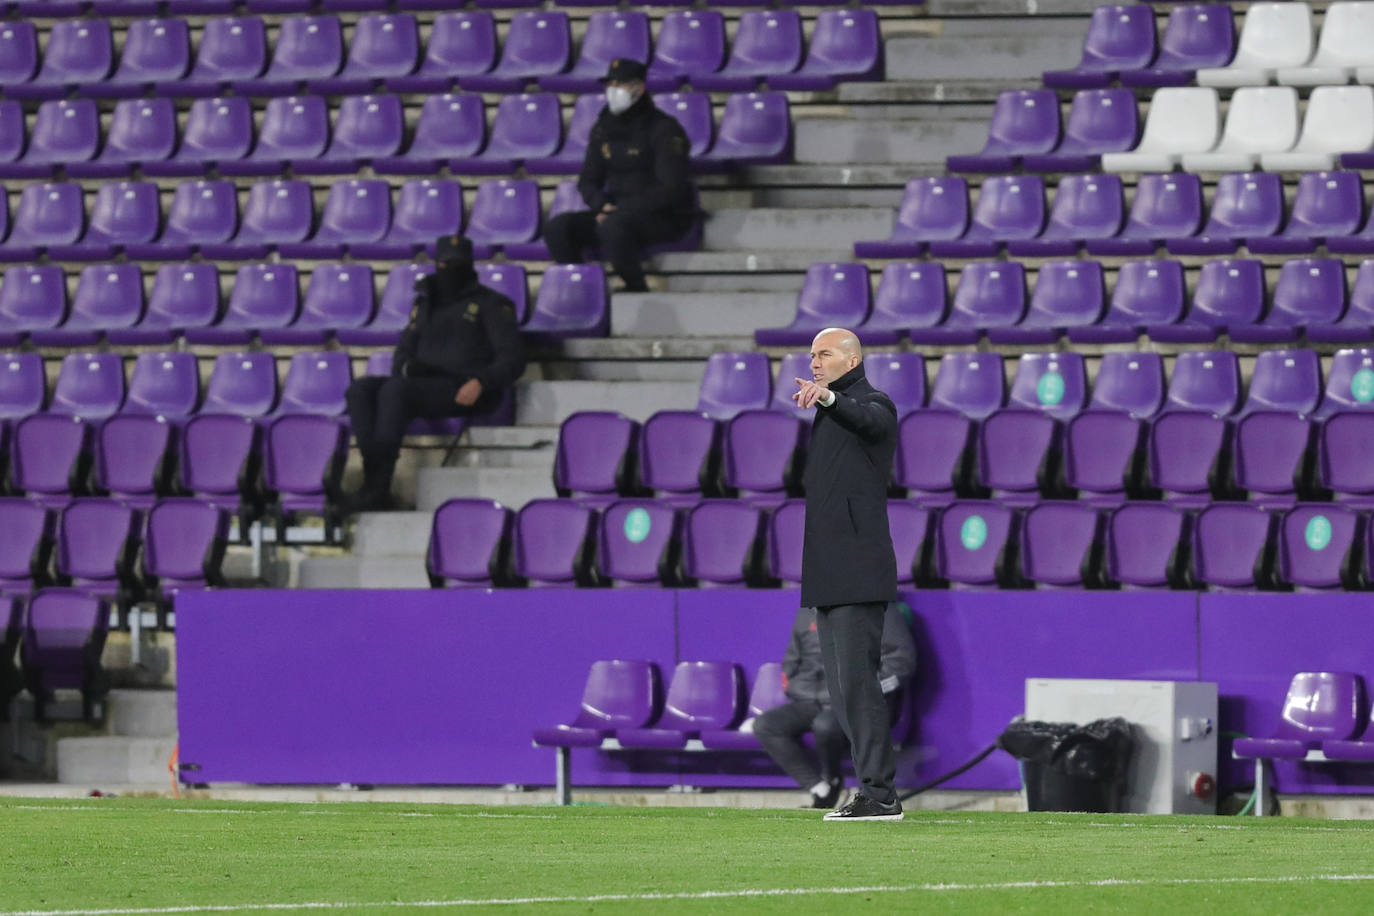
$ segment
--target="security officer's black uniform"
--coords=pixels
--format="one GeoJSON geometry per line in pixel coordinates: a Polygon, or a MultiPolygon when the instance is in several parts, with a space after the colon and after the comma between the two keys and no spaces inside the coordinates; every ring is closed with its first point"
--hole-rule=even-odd
{"type": "Polygon", "coordinates": [[[511,299],[480,284],[473,268],[472,245],[467,239],[453,236],[439,238],[436,250],[436,274],[418,280],[412,316],[396,348],[390,377],[369,376],[355,380],[347,391],[348,410],[364,466],[364,482],[350,509],[384,509],[390,502],[391,479],[405,431],[412,419],[452,417],[491,410],[525,369],[525,356],[511,299]],[[474,405],[466,406],[456,400],[460,389],[471,380],[479,382],[482,390],[474,405]]]}
{"type": "MultiPolygon", "coordinates": [[[[544,233],[552,258],[559,263],[581,263],[586,249],[596,244],[624,282],[626,291],[646,291],[641,259],[644,246],[678,239],[690,229],[696,216],[686,134],[675,118],[657,108],[646,92],[620,115],[605,107],[592,129],[578,182],[579,191],[590,210],[560,214],[546,225],[544,233]],[[616,208],[598,222],[597,217],[608,204],[616,208]]],[[[619,58],[612,62],[604,81],[643,81],[647,72],[644,63],[619,58]]]]}

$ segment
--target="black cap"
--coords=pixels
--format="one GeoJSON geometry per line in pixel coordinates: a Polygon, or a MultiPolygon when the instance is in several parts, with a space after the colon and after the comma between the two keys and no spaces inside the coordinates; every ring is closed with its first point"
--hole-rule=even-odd
{"type": "Polygon", "coordinates": [[[436,243],[436,250],[435,259],[437,263],[451,260],[462,260],[470,262],[473,260],[473,250],[471,241],[464,237],[457,235],[440,236],[436,243]]]}
{"type": "Polygon", "coordinates": [[[644,81],[647,74],[647,68],[645,64],[639,61],[628,58],[616,58],[611,61],[606,74],[600,82],[621,82],[644,81]]]}

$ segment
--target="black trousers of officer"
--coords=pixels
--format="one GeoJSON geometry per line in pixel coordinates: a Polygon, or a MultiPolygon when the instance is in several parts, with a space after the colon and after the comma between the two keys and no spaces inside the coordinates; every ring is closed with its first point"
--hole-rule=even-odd
{"type": "Polygon", "coordinates": [[[839,778],[844,754],[848,749],[848,741],[832,708],[812,700],[792,700],[764,712],[755,720],[753,732],[773,760],[804,789],[810,789],[820,781],[839,778]],[[814,733],[816,750],[820,763],[819,772],[799,739],[808,732],[814,733]]]}
{"type": "Polygon", "coordinates": [[[360,452],[365,459],[394,463],[411,420],[417,418],[438,418],[462,415],[473,409],[456,404],[454,399],[460,384],[459,380],[449,377],[397,377],[368,376],[354,380],[346,392],[347,407],[360,452]]]}
{"type": "Polygon", "coordinates": [[[586,249],[597,245],[603,258],[609,261],[624,283],[632,289],[642,288],[645,282],[642,260],[644,248],[649,245],[675,240],[685,234],[690,225],[679,217],[650,213],[614,211],[599,223],[591,211],[575,211],[556,216],[544,227],[544,236],[553,260],[559,263],[580,263],[584,261],[586,249]]]}
{"type": "Polygon", "coordinates": [[[887,804],[894,801],[895,756],[891,739],[888,708],[881,689],[878,673],[880,665],[885,602],[818,607],[817,629],[828,690],[840,725],[850,740],[855,770],[861,781],[861,792],[876,802],[887,804]]]}

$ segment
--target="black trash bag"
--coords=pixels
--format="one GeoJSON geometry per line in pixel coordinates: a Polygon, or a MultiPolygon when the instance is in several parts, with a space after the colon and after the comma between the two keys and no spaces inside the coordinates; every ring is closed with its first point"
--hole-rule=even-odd
{"type": "Polygon", "coordinates": [[[998,745],[1023,763],[1029,811],[1076,811],[1106,813],[1121,811],[1129,765],[1134,746],[1131,724],[1120,717],[1095,721],[1084,725],[1030,721],[1015,721],[999,736],[998,745]]]}

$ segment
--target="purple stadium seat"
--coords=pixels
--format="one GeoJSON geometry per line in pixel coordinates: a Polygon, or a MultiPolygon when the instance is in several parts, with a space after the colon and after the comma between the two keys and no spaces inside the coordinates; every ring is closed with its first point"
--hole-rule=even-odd
{"type": "Polygon", "coordinates": [[[289,162],[299,162],[316,159],[323,154],[328,142],[328,114],[324,99],[316,96],[289,96],[270,100],[264,111],[256,144],[248,157],[239,160],[221,161],[219,165],[221,173],[227,175],[276,175],[289,162]]]}
{"type": "Polygon", "coordinates": [[[155,594],[161,608],[164,624],[176,595],[183,591],[196,591],[225,584],[221,571],[229,529],[229,515],[222,509],[196,499],[174,498],[161,500],[148,512],[143,561],[145,575],[156,582],[155,594]]]}
{"type": "Polygon", "coordinates": [[[1170,174],[1142,175],[1137,183],[1135,196],[1125,227],[1116,238],[1087,240],[1088,253],[1096,255],[1152,255],[1167,240],[1185,239],[1196,234],[1202,220],[1202,191],[1200,179],[1195,174],[1170,174]]]}
{"type": "Polygon", "coordinates": [[[522,329],[528,334],[536,334],[545,339],[554,340],[569,337],[604,337],[609,329],[609,298],[604,270],[599,264],[551,265],[544,273],[532,312],[522,329]]]}
{"type": "Polygon", "coordinates": [[[757,583],[759,557],[764,535],[765,515],[759,508],[746,502],[727,500],[707,500],[685,511],[682,536],[682,562],[685,579],[704,587],[721,586],[740,588],[757,583]]]}
{"type": "Polygon", "coordinates": [[[0,29],[0,82],[7,86],[18,86],[31,80],[37,71],[39,61],[37,35],[33,22],[24,20],[6,22],[0,29]]]}
{"type": "Polygon", "coordinates": [[[55,22],[49,32],[40,70],[32,80],[20,85],[7,87],[7,94],[25,98],[61,98],[72,87],[104,82],[111,70],[114,56],[110,21],[101,19],[74,19],[55,22]]]}
{"type": "Polygon", "coordinates": [[[1081,354],[1069,352],[1065,353],[1027,353],[1020,356],[1008,401],[1008,408],[1023,408],[1042,412],[1058,420],[1068,420],[1082,409],[1087,399],[1087,385],[1086,368],[1081,354]]]}
{"type": "Polygon", "coordinates": [[[599,576],[614,586],[651,587],[675,585],[679,535],[681,520],[678,511],[669,505],[650,500],[631,500],[613,501],[602,513],[598,524],[596,564],[599,576]]]}
{"type": "Polygon", "coordinates": [[[623,58],[645,62],[650,59],[652,43],[648,15],[640,11],[603,10],[592,13],[588,21],[576,63],[565,73],[539,76],[540,90],[563,93],[597,91],[601,81],[612,59],[623,58]]]}
{"type": "Polygon", "coordinates": [[[78,163],[93,159],[99,146],[100,137],[99,118],[95,102],[89,99],[48,100],[40,104],[30,133],[28,146],[22,159],[16,162],[0,164],[0,176],[16,178],[46,178],[60,165],[67,163],[78,163]]]}
{"type": "Polygon", "coordinates": [[[1176,359],[1164,413],[1152,422],[1147,455],[1151,484],[1164,492],[1166,498],[1188,505],[1199,505],[1224,492],[1226,471],[1225,464],[1231,433],[1224,417],[1234,412],[1238,404],[1240,385],[1238,360],[1232,351],[1200,351],[1180,354],[1176,359]]]}
{"type": "Polygon", "coordinates": [[[1237,738],[1232,745],[1234,754],[1242,758],[1255,758],[1257,767],[1262,767],[1264,759],[1304,759],[1309,752],[1332,743],[1333,749],[1356,743],[1348,741],[1357,735],[1362,725],[1362,691],[1359,675],[1347,672],[1302,672],[1294,675],[1284,700],[1282,712],[1276,727],[1268,737],[1237,738]]]}
{"type": "MultiPolygon", "coordinates": [[[[26,144],[27,130],[22,103],[15,99],[0,99],[0,170],[4,170],[21,159],[26,144]]],[[[8,230],[8,207],[7,200],[2,208],[6,212],[0,223],[0,240],[8,230]]]]}
{"type": "Polygon", "coordinates": [[[1321,375],[1320,360],[1316,351],[1304,349],[1265,350],[1256,356],[1246,401],[1241,414],[1247,414],[1257,411],[1278,411],[1300,414],[1305,416],[1313,414],[1321,398],[1321,375]]]}
{"type": "Polygon", "coordinates": [[[344,98],[338,107],[329,146],[319,160],[293,161],[292,166],[294,174],[315,174],[348,175],[357,172],[363,160],[387,159],[396,155],[400,149],[404,130],[404,119],[399,95],[361,95],[344,98]]]}
{"type": "Polygon", "coordinates": [[[511,19],[499,61],[494,68],[484,72],[462,75],[460,81],[463,89],[482,92],[519,92],[529,83],[567,70],[571,59],[571,35],[567,13],[560,11],[527,10],[515,14],[511,19]]]}
{"type": "Polygon", "coordinates": [[[312,273],[300,315],[290,326],[282,328],[262,328],[259,334],[264,343],[272,345],[323,344],[333,330],[345,328],[359,328],[367,324],[373,313],[373,276],[370,266],[359,264],[324,264],[316,267],[312,273]]]}
{"type": "Polygon", "coordinates": [[[1247,493],[1251,503],[1268,507],[1290,505],[1309,492],[1309,453],[1315,442],[1315,426],[1307,417],[1289,411],[1260,410],[1246,413],[1235,423],[1233,471],[1235,485],[1247,493]]]}
{"type": "MultiPolygon", "coordinates": [[[[689,154],[693,168],[699,171],[708,171],[715,167],[700,161],[712,147],[715,133],[712,108],[709,94],[694,92],[666,93],[655,98],[655,104],[675,118],[683,128],[689,143],[689,154]]],[[[569,137],[570,142],[573,134],[570,128],[569,137]]]]}
{"type": "Polygon", "coordinates": [[[1021,530],[1020,553],[1024,577],[1042,588],[1090,588],[1101,584],[1100,553],[1104,523],[1099,511],[1092,506],[1073,502],[1044,502],[1030,508],[1026,513],[1021,530]]]}
{"type": "Polygon", "coordinates": [[[794,587],[800,584],[802,573],[801,557],[803,552],[805,501],[800,499],[792,499],[782,502],[770,515],[768,521],[767,547],[768,557],[768,572],[771,577],[780,581],[784,587],[794,587]]]}
{"type": "Polygon", "coordinates": [[[911,412],[900,421],[894,468],[894,482],[907,491],[909,497],[923,505],[943,505],[970,488],[976,427],[973,420],[953,410],[945,408],[928,408],[911,412]]]}
{"type": "MultiPolygon", "coordinates": [[[[524,167],[529,174],[571,174],[580,171],[591,130],[605,106],[605,98],[603,93],[589,93],[578,97],[568,123],[566,138],[556,154],[537,157],[526,157],[524,167]]],[[[709,145],[710,109],[709,97],[706,101],[707,117],[707,142],[709,145]]],[[[664,98],[654,100],[659,107],[664,107],[664,98]]],[[[699,151],[692,149],[691,156],[698,155],[699,151]]],[[[550,216],[556,215],[551,209],[550,216]]],[[[670,112],[677,113],[669,107],[670,112]]]]}
{"type": "Polygon", "coordinates": [[[118,411],[124,399],[125,383],[121,358],[117,354],[105,353],[78,352],[66,355],[63,359],[49,409],[51,413],[72,416],[87,420],[105,419],[118,411]]]}
{"type": "Polygon", "coordinates": [[[689,505],[716,491],[721,435],[720,425],[716,420],[702,413],[691,411],[658,411],[643,424],[639,450],[639,482],[658,499],[676,505],[689,505]]]}
{"type": "Polygon", "coordinates": [[[783,355],[778,363],[772,387],[772,396],[767,405],[769,409],[782,412],[795,417],[809,425],[815,420],[815,409],[801,409],[791,397],[797,390],[796,378],[810,378],[812,374],[810,357],[809,353],[791,353],[783,355]]]}
{"type": "Polygon", "coordinates": [[[171,420],[183,420],[194,412],[199,399],[200,388],[198,363],[194,355],[184,351],[166,352],[143,352],[136,358],[129,384],[128,394],[120,414],[146,415],[171,420]]]}
{"type": "Polygon", "coordinates": [[[134,563],[139,539],[140,513],[116,500],[93,498],[78,498],[64,508],[58,527],[56,550],[56,570],[77,590],[115,602],[122,609],[135,593],[134,563]]]}
{"type": "Polygon", "coordinates": [[[721,69],[713,73],[693,73],[690,80],[695,89],[708,91],[747,91],[775,76],[793,73],[802,63],[804,43],[800,16],[795,10],[752,10],[742,14],[731,48],[729,58],[721,69]]]}
{"type": "Polygon", "coordinates": [[[1346,282],[1344,265],[1340,260],[1332,258],[1299,258],[1286,261],[1282,267],[1272,295],[1272,306],[1261,322],[1251,326],[1230,327],[1230,335],[1233,342],[1260,343],[1295,342],[1306,326],[1315,324],[1329,326],[1339,322],[1346,305],[1346,282]]]}
{"type": "Polygon", "coordinates": [[[1307,173],[1301,176],[1288,220],[1282,232],[1278,236],[1246,239],[1247,248],[1253,253],[1307,253],[1315,250],[1318,244],[1330,237],[1354,236],[1360,227],[1363,211],[1363,191],[1359,173],[1350,171],[1321,171],[1307,173]]]}
{"type": "Polygon", "coordinates": [[[1273,585],[1272,554],[1277,515],[1255,505],[1236,503],[1217,503],[1203,509],[1198,515],[1193,532],[1193,552],[1195,573],[1199,583],[1214,590],[1250,590],[1273,585]]]}
{"type": "Polygon", "coordinates": [[[792,160],[792,128],[789,103],[786,94],[781,92],[748,92],[732,94],[727,101],[719,122],[716,141],[701,161],[719,164],[781,164],[792,160]]]}
{"type": "Polygon", "coordinates": [[[745,710],[745,687],[743,675],[738,665],[726,662],[684,661],[677,664],[665,700],[663,714],[651,727],[617,728],[614,735],[623,747],[634,748],[672,749],[684,747],[688,739],[698,736],[702,731],[733,728],[743,717],[745,710]]]}
{"type": "Polygon", "coordinates": [[[1218,334],[1234,328],[1253,325],[1259,321],[1265,305],[1266,291],[1263,263],[1258,260],[1227,258],[1206,261],[1199,272],[1190,310],[1183,322],[1146,328],[1151,340],[1178,343],[1203,343],[1215,340],[1218,334]]]}
{"type": "Polygon", "coordinates": [[[726,41],[723,16],[717,9],[698,10],[671,10],[663,16],[655,45],[653,59],[649,66],[646,84],[651,93],[675,89],[685,80],[719,71],[725,61],[726,41]]]}
{"type": "Polygon", "coordinates": [[[1097,261],[1070,260],[1045,263],[1039,269],[1029,308],[1024,319],[1014,327],[989,328],[987,337],[992,344],[1015,343],[1024,344],[1053,342],[1064,335],[1068,328],[1090,326],[1101,319],[1105,303],[1105,283],[1101,266],[1097,261]]]}
{"type": "Polygon", "coordinates": [[[187,343],[230,345],[249,343],[259,330],[285,327],[293,323],[299,309],[299,284],[296,266],[287,264],[252,264],[241,266],[237,272],[226,311],[217,324],[207,328],[186,328],[184,334],[187,343]]]}
{"type": "Polygon", "coordinates": [[[426,568],[433,587],[469,587],[488,588],[505,583],[508,545],[514,517],[512,511],[492,499],[449,499],[435,510],[426,558],[426,568]]]}
{"type": "Polygon", "coordinates": [[[1076,92],[1068,115],[1064,122],[1063,139],[1051,152],[1023,155],[1022,164],[1027,171],[1053,172],[1095,171],[1099,166],[1102,153],[1129,151],[1137,143],[1140,127],[1135,98],[1128,89],[1092,89],[1076,92]]]}
{"type": "Polygon", "coordinates": [[[47,252],[51,258],[78,260],[107,260],[127,245],[148,243],[157,236],[161,217],[159,193],[156,185],[150,182],[120,182],[99,185],[89,216],[87,231],[79,243],[50,245],[47,252]]]}
{"type": "Polygon", "coordinates": [[[828,327],[851,327],[861,324],[868,316],[870,305],[870,289],[867,267],[860,263],[816,263],[809,268],[798,298],[797,312],[791,324],[782,328],[758,329],[754,335],[756,344],[763,346],[786,346],[809,345],[817,333],[828,327]]]}
{"type": "Polygon", "coordinates": [[[164,231],[156,242],[126,245],[125,250],[128,257],[149,260],[188,260],[194,251],[202,246],[227,244],[237,230],[238,214],[236,190],[232,182],[221,180],[213,181],[197,180],[178,184],[167,213],[164,231]]]}
{"type": "Polygon", "coordinates": [[[41,356],[33,352],[23,353],[10,353],[0,356],[0,421],[6,421],[2,428],[8,427],[8,421],[17,420],[42,410],[46,399],[46,377],[41,356]]]}
{"type": "Polygon", "coordinates": [[[1018,325],[1026,311],[1027,299],[1024,265],[1019,262],[983,261],[966,264],[961,272],[949,316],[941,326],[910,329],[911,340],[917,344],[975,344],[985,329],[1018,325]]]}
{"type": "Polygon", "coordinates": [[[1191,525],[1189,516],[1165,503],[1155,502],[1128,502],[1111,513],[1106,526],[1105,547],[1106,576],[1109,581],[1119,583],[1128,589],[1158,589],[1190,587],[1192,583],[1187,561],[1191,525]]]}
{"type": "Polygon", "coordinates": [[[255,80],[236,86],[241,94],[287,95],[301,82],[327,79],[338,73],[343,63],[344,47],[340,20],[334,16],[293,16],[281,20],[271,59],[265,74],[255,80]]]}
{"type": "Polygon", "coordinates": [[[770,88],[781,90],[832,90],[839,82],[864,81],[882,78],[884,57],[882,39],[877,14],[871,8],[822,10],[814,22],[805,58],[800,67],[791,73],[769,77],[770,88]]]}
{"type": "Polygon", "coordinates": [[[992,491],[992,496],[1011,505],[1034,504],[1038,493],[1051,496],[1056,488],[1055,477],[1063,433],[1060,421],[1068,419],[1081,408],[1086,396],[1086,374],[1081,355],[1072,353],[1057,354],[1023,354],[1020,359],[1008,407],[995,411],[984,419],[979,430],[977,452],[978,481],[992,491]]]}
{"type": "Polygon", "coordinates": [[[5,521],[0,527],[0,592],[8,596],[16,594],[26,595],[36,584],[40,584],[48,578],[50,557],[54,539],[54,522],[52,514],[38,503],[21,498],[5,497],[0,499],[0,517],[5,521]]]}
{"type": "Polygon", "coordinates": [[[83,87],[83,93],[102,96],[138,96],[157,84],[183,79],[190,66],[190,44],[188,23],[183,19],[160,18],[136,20],[129,24],[118,67],[114,74],[105,83],[83,87]]]}
{"type": "Polygon", "coordinates": [[[92,161],[67,163],[66,171],[70,177],[116,177],[129,175],[134,166],[165,160],[171,156],[176,144],[176,116],[173,104],[170,99],[124,99],[116,103],[103,148],[98,158],[92,161]]]}
{"type": "MultiPolygon", "coordinates": [[[[242,522],[258,514],[259,504],[255,480],[259,463],[260,433],[254,418],[225,412],[207,398],[204,409],[186,423],[180,433],[178,461],[182,488],[201,501],[237,514],[242,522]]],[[[275,395],[275,375],[272,375],[272,391],[275,395]]],[[[213,376],[207,393],[215,387],[213,376]]]]}
{"type": "Polygon", "coordinates": [[[947,241],[934,240],[929,243],[930,254],[939,257],[979,257],[997,255],[1005,241],[1036,238],[1041,232],[1046,220],[1044,181],[1038,176],[1001,175],[985,179],[980,189],[977,202],[974,206],[968,229],[961,238],[947,241]]]}
{"type": "Polygon", "coordinates": [[[107,331],[107,338],[113,344],[170,344],[184,328],[209,326],[217,318],[220,302],[220,280],[215,264],[203,263],[164,264],[156,273],[143,320],[133,328],[112,328],[107,331]]]}
{"type": "Polygon", "coordinates": [[[454,80],[488,72],[496,63],[498,45],[493,16],[489,11],[445,11],[436,16],[431,27],[423,61],[414,75],[389,78],[386,85],[392,92],[413,92],[442,93],[452,88],[454,80]]]}
{"type": "Polygon", "coordinates": [[[1125,86],[1185,86],[1191,84],[1197,69],[1223,67],[1229,63],[1234,52],[1236,36],[1230,4],[1184,4],[1173,7],[1158,49],[1158,55],[1152,64],[1141,69],[1123,69],[1118,76],[1125,86]]]}
{"type": "Polygon", "coordinates": [[[1339,321],[1332,323],[1311,322],[1306,329],[1306,335],[1309,342],[1318,343],[1362,343],[1374,338],[1374,260],[1364,260],[1360,264],[1350,291],[1348,307],[1339,321]]]}
{"type": "Polygon", "coordinates": [[[168,487],[169,464],[167,458],[173,439],[172,425],[163,417],[142,414],[134,415],[121,413],[103,422],[94,432],[94,479],[97,490],[127,505],[140,509],[148,509],[168,487]]]}
{"type": "Polygon", "coordinates": [[[583,411],[570,415],[560,426],[554,469],[554,485],[559,496],[572,496],[590,504],[605,504],[615,500],[617,496],[632,493],[635,462],[641,424],[618,413],[607,411],[583,411]]]}
{"type": "Polygon", "coordinates": [[[372,166],[378,174],[435,174],[445,160],[475,157],[484,146],[486,134],[486,124],[484,106],[481,96],[469,93],[428,95],[421,108],[410,145],[403,155],[375,158],[372,166]]]}
{"type": "Polygon", "coordinates": [[[729,420],[744,410],[759,410],[768,407],[771,390],[771,381],[768,357],[762,353],[730,353],[718,352],[711,355],[708,359],[701,384],[697,410],[716,420],[729,420]]]}
{"type": "Polygon", "coordinates": [[[1113,238],[1120,231],[1124,217],[1123,190],[1119,176],[1109,174],[1065,176],[1059,183],[1046,227],[1038,238],[1009,241],[1007,248],[1012,255],[1044,256],[1049,255],[1073,256],[1083,247],[1085,240],[1113,238]]]}
{"type": "Polygon", "coordinates": [[[795,492],[799,486],[809,428],[802,421],[788,414],[769,410],[747,410],[736,415],[725,424],[723,443],[723,478],[726,486],[743,498],[759,504],[776,504],[795,492]]]}
{"type": "Polygon", "coordinates": [[[410,14],[377,12],[362,16],[357,20],[352,38],[348,45],[346,62],[336,78],[312,81],[311,90],[328,94],[344,94],[372,89],[376,82],[403,78],[415,71],[419,61],[419,34],[415,17],[410,14]]]}
{"type": "Polygon", "coordinates": [[[1336,499],[1361,509],[1374,505],[1374,474],[1370,474],[1369,449],[1374,446],[1374,417],[1365,410],[1334,412],[1321,426],[1319,435],[1318,464],[1320,484],[1325,489],[1332,490],[1336,499]]]}
{"type": "Polygon", "coordinates": [[[26,687],[33,698],[35,718],[42,722],[46,717],[46,705],[55,689],[78,689],[82,692],[83,714],[87,720],[97,719],[96,708],[108,692],[109,678],[100,662],[109,623],[109,608],[105,601],[78,589],[46,588],[35,593],[28,604],[20,646],[20,657],[26,687]]]}
{"type": "Polygon", "coordinates": [[[517,322],[522,322],[527,319],[529,311],[528,276],[523,265],[504,263],[477,265],[476,270],[479,282],[489,288],[501,293],[511,300],[514,306],[517,322]]]}
{"type": "Polygon", "coordinates": [[[887,511],[896,560],[898,584],[910,587],[914,584],[926,584],[932,576],[931,564],[934,544],[934,524],[936,513],[929,508],[907,500],[887,500],[887,511]]]}
{"type": "Polygon", "coordinates": [[[1067,328],[1067,336],[1075,343],[1132,343],[1150,327],[1162,326],[1178,322],[1183,314],[1186,302],[1186,287],[1181,263],[1171,260],[1143,260],[1126,262],[1119,269],[1109,308],[1101,323],[1067,328]]]}
{"type": "Polygon", "coordinates": [[[71,312],[61,327],[47,330],[34,328],[30,334],[31,341],[37,346],[93,346],[98,343],[104,331],[117,328],[129,328],[138,322],[142,314],[144,302],[142,273],[137,264],[110,264],[106,265],[90,265],[82,269],[72,303],[71,312]]]}
{"type": "Polygon", "coordinates": [[[474,244],[474,254],[479,258],[486,258],[499,246],[530,241],[538,235],[540,224],[540,207],[539,188],[535,181],[527,179],[497,179],[486,181],[479,185],[469,214],[466,235],[474,244]]]}
{"type": "Polygon", "coordinates": [[[1183,353],[1177,356],[1170,379],[1166,411],[1198,411],[1207,412],[1219,417],[1233,413],[1239,404],[1240,380],[1239,366],[1236,354],[1231,351],[1196,351],[1183,353]]]}
{"type": "Polygon", "coordinates": [[[1161,410],[1165,397],[1165,376],[1162,358],[1159,354],[1114,352],[1102,355],[1088,409],[1124,412],[1137,419],[1149,419],[1161,410]]]}
{"type": "Polygon", "coordinates": [[[856,256],[876,258],[915,257],[924,253],[926,244],[931,241],[959,239],[963,236],[969,225],[968,185],[965,179],[951,176],[913,178],[907,184],[898,211],[892,235],[886,240],[857,242],[854,247],[856,256]]]}
{"type": "Polygon", "coordinates": [[[174,155],[164,160],[147,162],[142,166],[144,174],[150,176],[199,176],[213,163],[237,161],[247,156],[253,144],[253,118],[249,100],[241,97],[201,98],[192,101],[181,136],[180,144],[174,155]]]}
{"type": "Polygon", "coordinates": [[[279,516],[283,519],[300,512],[331,516],[349,446],[349,431],[339,419],[315,414],[290,414],[277,417],[266,428],[263,447],[263,479],[267,488],[275,493],[279,516]]]}
{"type": "Polygon", "coordinates": [[[1295,506],[1284,514],[1279,531],[1278,559],[1280,580],[1304,591],[1321,590],[1360,589],[1368,582],[1360,555],[1365,533],[1365,521],[1362,516],[1344,507],[1329,504],[1303,503],[1295,506]]]}
{"type": "Polygon", "coordinates": [[[1098,6],[1094,12],[1085,37],[1080,61],[1074,69],[1044,72],[1044,85],[1059,88],[1098,87],[1107,86],[1124,70],[1138,70],[1149,66],[1156,56],[1156,35],[1153,9],[1147,3],[1125,6],[1098,6]]]}
{"type": "Polygon", "coordinates": [[[351,361],[344,351],[297,352],[290,360],[282,388],[280,401],[273,412],[276,416],[302,414],[329,417],[342,417],[346,412],[345,392],[352,381],[351,361]]]}
{"type": "MultiPolygon", "coordinates": [[[[657,665],[648,661],[603,660],[592,663],[583,691],[579,712],[571,723],[533,730],[533,744],[565,750],[571,747],[598,747],[604,738],[610,737],[617,729],[647,727],[658,718],[662,702],[662,688],[657,665]]],[[[567,762],[560,763],[560,773],[565,774],[567,762]]]]}
{"type": "Polygon", "coordinates": [[[195,62],[184,80],[163,83],[154,89],[157,94],[175,96],[218,96],[231,84],[243,84],[259,78],[267,66],[267,43],[265,26],[261,18],[220,16],[207,19],[196,50],[195,62]]]}
{"type": "Polygon", "coordinates": [[[952,504],[942,513],[937,523],[936,560],[938,575],[957,589],[1009,587],[1017,583],[1015,562],[1018,520],[1014,510],[996,503],[979,501],[960,501],[952,504]]]}
{"type": "Polygon", "coordinates": [[[277,245],[280,254],[287,258],[337,258],[354,245],[376,243],[386,235],[391,223],[390,187],[384,179],[355,179],[339,180],[332,184],[320,217],[318,229],[309,241],[285,243],[277,245]]]}
{"type": "Polygon", "coordinates": [[[338,336],[340,343],[346,346],[394,344],[399,338],[400,332],[408,323],[415,296],[415,285],[420,278],[433,272],[432,266],[412,263],[403,263],[393,267],[389,273],[375,317],[366,327],[358,329],[339,329],[338,336]]]}
{"type": "Polygon", "coordinates": [[[1059,144],[1061,131],[1059,102],[1053,90],[1037,89],[1033,90],[1005,90],[999,94],[989,126],[988,137],[980,153],[969,155],[952,155],[946,158],[947,169],[958,172],[983,172],[998,173],[1014,171],[1022,156],[1049,153],[1059,144]]]}
{"type": "Polygon", "coordinates": [[[529,502],[518,512],[512,536],[512,551],[515,574],[531,586],[571,586],[588,583],[597,519],[597,512],[577,501],[556,499],[537,499],[529,502]]]}
{"type": "Polygon", "coordinates": [[[1064,478],[1068,486],[1079,491],[1080,498],[1091,503],[1118,504],[1137,490],[1145,453],[1146,420],[1158,412],[1164,401],[1165,380],[1162,360],[1157,353],[1108,353],[1102,358],[1089,407],[1069,421],[1066,431],[1064,455],[1064,478]]]}
{"type": "Polygon", "coordinates": [[[1002,357],[993,353],[948,353],[942,357],[930,396],[929,407],[956,411],[974,420],[981,420],[1002,406],[1006,396],[1006,388],[1002,357]]]}
{"type": "Polygon", "coordinates": [[[66,283],[62,268],[57,265],[16,265],[8,268],[0,285],[0,338],[5,346],[16,346],[27,333],[56,328],[65,321],[67,308],[66,283]]]}
{"type": "Polygon", "coordinates": [[[1374,350],[1359,348],[1338,350],[1332,358],[1321,403],[1315,413],[1318,418],[1325,418],[1336,412],[1348,412],[1366,410],[1374,399],[1374,350]]]}
{"type": "Polygon", "coordinates": [[[1284,209],[1282,183],[1279,176],[1274,173],[1245,172],[1225,174],[1219,179],[1211,210],[1200,234],[1194,237],[1168,239],[1165,245],[1172,254],[1224,254],[1236,251],[1241,241],[1276,235],[1282,222],[1284,209]]]}
{"type": "Polygon", "coordinates": [[[750,728],[744,728],[748,721],[756,718],[768,710],[788,702],[784,686],[785,680],[781,664],[777,662],[765,662],[760,665],[755,675],[746,710],[747,720],[738,727],[729,729],[702,729],[700,736],[703,747],[714,750],[762,750],[762,746],[750,728]]]}
{"type": "Polygon", "coordinates": [[[562,135],[562,121],[560,104],[557,96],[548,92],[506,95],[499,104],[491,126],[491,133],[485,149],[479,155],[452,160],[447,164],[453,174],[509,174],[524,159],[552,156],[560,147],[562,135]]]}
{"type": "Polygon", "coordinates": [[[867,345],[895,343],[911,328],[932,327],[943,321],[948,308],[948,288],[944,266],[938,263],[898,262],[885,265],[874,300],[874,307],[866,321],[855,330],[867,345]]]}
{"type": "Polygon", "coordinates": [[[60,508],[70,500],[72,492],[84,489],[88,467],[91,433],[91,425],[78,417],[63,413],[42,413],[29,416],[13,426],[11,434],[10,457],[10,482],[13,490],[20,492],[50,508],[60,508]]]}
{"type": "Polygon", "coordinates": [[[865,360],[867,378],[874,387],[888,395],[895,405],[899,418],[924,406],[926,393],[926,374],[924,357],[917,353],[872,353],[865,360]]]}

